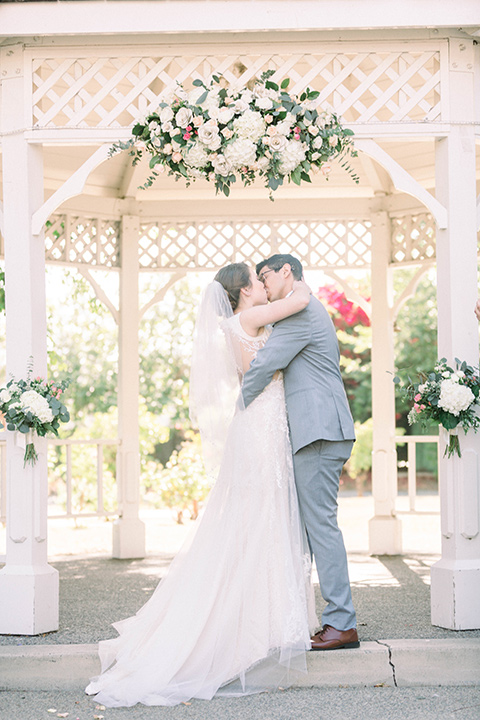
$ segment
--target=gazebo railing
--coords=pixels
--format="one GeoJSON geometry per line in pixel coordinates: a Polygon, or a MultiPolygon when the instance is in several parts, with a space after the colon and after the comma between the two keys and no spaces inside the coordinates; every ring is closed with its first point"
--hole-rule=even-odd
{"type": "MultiPolygon", "coordinates": [[[[48,446],[58,446],[65,447],[65,481],[66,489],[65,512],[56,514],[49,514],[48,519],[69,519],[99,517],[109,517],[118,515],[118,509],[112,510],[105,509],[104,502],[104,447],[109,446],[117,446],[121,443],[118,438],[114,439],[75,439],[71,438],[65,439],[48,439],[48,446]],[[73,491],[74,485],[73,476],[72,450],[73,446],[96,447],[96,488],[97,492],[96,511],[90,512],[76,512],[73,505],[73,491]]],[[[6,439],[0,439],[0,522],[6,522],[6,439]]]]}
{"type": "Polygon", "coordinates": [[[407,444],[407,481],[409,504],[409,509],[405,511],[397,511],[398,513],[439,514],[437,510],[427,511],[416,511],[417,485],[416,454],[417,444],[422,443],[432,443],[437,445],[437,454],[439,450],[439,435],[402,435],[400,436],[395,436],[395,441],[396,445],[407,444]]]}

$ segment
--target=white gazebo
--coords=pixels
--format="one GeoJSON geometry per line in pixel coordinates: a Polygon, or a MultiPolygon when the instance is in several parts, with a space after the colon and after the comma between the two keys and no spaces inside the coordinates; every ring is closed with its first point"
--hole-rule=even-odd
{"type": "MultiPolygon", "coordinates": [[[[373,481],[375,512],[368,527],[372,554],[401,554],[401,522],[396,513],[396,457],[393,370],[393,323],[402,303],[412,295],[420,278],[436,261],[438,278],[439,356],[478,363],[478,325],[472,310],[477,298],[477,185],[480,174],[475,145],[480,139],[480,7],[477,0],[459,0],[455,3],[330,0],[210,0],[172,0],[168,2],[90,2],[3,3],[0,8],[0,124],[3,202],[0,208],[0,230],[6,266],[7,372],[21,377],[32,355],[36,374],[46,374],[45,262],[74,266],[89,280],[118,323],[120,348],[118,481],[120,516],[114,526],[113,555],[122,559],[145,554],[145,529],[139,517],[138,366],[138,322],[142,313],[188,271],[210,270],[240,259],[256,260],[276,252],[293,252],[303,259],[306,269],[322,269],[343,286],[348,296],[359,302],[372,319],[373,410],[374,422],[373,481]],[[187,189],[164,175],[149,191],[138,190],[149,170],[142,163],[133,168],[127,153],[107,159],[111,142],[126,138],[136,117],[157,106],[160,98],[176,86],[220,71],[229,82],[240,87],[269,68],[276,78],[290,77],[293,93],[308,86],[319,91],[319,104],[342,115],[357,137],[359,186],[337,167],[328,181],[316,175],[312,185],[282,187],[271,204],[263,186],[234,187],[230,198],[215,197],[213,186],[199,181],[187,189]],[[138,307],[138,273],[153,270],[170,274],[166,286],[143,308],[138,307]],[[346,283],[343,270],[372,267],[371,304],[364,303],[346,283]],[[91,276],[92,267],[107,269],[120,274],[120,302],[117,308],[91,276]],[[419,266],[410,286],[394,305],[391,276],[396,266],[419,266]]],[[[0,573],[0,633],[37,634],[58,628],[58,574],[47,562],[47,466],[45,441],[37,443],[40,457],[35,467],[23,469],[23,453],[9,433],[7,448],[7,561],[0,573]]],[[[457,630],[480,627],[479,436],[462,437],[462,458],[440,461],[442,557],[432,570],[432,623],[457,630]]]]}

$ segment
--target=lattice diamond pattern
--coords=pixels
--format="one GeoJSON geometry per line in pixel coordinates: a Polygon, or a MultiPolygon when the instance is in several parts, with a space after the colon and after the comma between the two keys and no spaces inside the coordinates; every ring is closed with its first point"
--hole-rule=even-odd
{"type": "Polygon", "coordinates": [[[293,253],[301,257],[307,268],[336,267],[367,267],[371,260],[371,240],[370,225],[369,221],[325,222],[301,221],[215,222],[187,223],[154,223],[142,225],[139,246],[139,260],[141,268],[215,270],[229,263],[247,260],[254,263],[275,253],[293,253]]]}
{"type": "Polygon", "coordinates": [[[32,62],[32,112],[34,127],[128,127],[142,114],[157,107],[159,100],[169,95],[180,82],[188,89],[196,78],[208,80],[214,72],[223,73],[225,80],[233,86],[246,86],[267,69],[275,70],[274,79],[292,78],[291,91],[300,93],[307,85],[321,92],[317,102],[326,109],[335,109],[348,122],[385,122],[441,120],[440,89],[440,54],[437,49],[388,51],[383,49],[364,51],[287,54],[265,53],[237,55],[131,57],[127,56],[65,58],[59,57],[35,58],[32,62]]]}
{"type": "Polygon", "coordinates": [[[65,215],[53,215],[47,224],[45,235],[46,261],[51,261],[72,264],[86,264],[101,267],[119,267],[118,241],[121,224],[117,221],[113,221],[65,215]]]}
{"type": "Polygon", "coordinates": [[[391,263],[396,264],[416,263],[434,260],[436,255],[435,238],[435,225],[432,216],[427,213],[422,214],[392,218],[391,263]]]}

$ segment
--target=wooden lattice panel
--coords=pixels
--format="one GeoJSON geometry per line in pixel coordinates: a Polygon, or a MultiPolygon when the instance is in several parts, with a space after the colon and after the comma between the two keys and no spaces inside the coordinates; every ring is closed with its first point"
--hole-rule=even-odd
{"type": "Polygon", "coordinates": [[[435,224],[431,215],[427,213],[391,218],[392,231],[391,240],[391,264],[419,263],[435,260],[436,255],[435,236],[435,224]]]}
{"type": "Polygon", "coordinates": [[[231,262],[249,261],[255,263],[275,253],[291,253],[301,258],[306,268],[347,268],[367,267],[371,261],[371,234],[369,221],[322,222],[304,221],[256,221],[183,223],[169,222],[142,224],[139,242],[139,262],[142,269],[176,269],[215,270],[231,262]]]}
{"type": "MultiPolygon", "coordinates": [[[[200,78],[208,82],[213,73],[222,73],[229,84],[238,87],[246,86],[267,69],[275,70],[275,79],[291,78],[290,90],[296,94],[308,86],[319,91],[318,104],[326,109],[335,110],[349,122],[420,122],[441,120],[440,67],[440,49],[425,44],[420,50],[403,44],[403,49],[391,49],[382,44],[378,49],[324,52],[286,53],[260,52],[256,54],[178,55],[144,57],[123,55],[114,56],[92,55],[77,58],[56,56],[32,59],[32,110],[34,127],[78,127],[103,128],[128,127],[142,114],[157,107],[159,100],[169,95],[179,82],[190,88],[194,79],[200,78]]],[[[79,56],[86,51],[78,48],[79,56]]]]}
{"type": "Polygon", "coordinates": [[[45,235],[46,261],[73,264],[79,264],[100,267],[114,267],[119,266],[119,239],[120,225],[119,221],[113,221],[66,215],[54,215],[47,224],[45,235]]]}

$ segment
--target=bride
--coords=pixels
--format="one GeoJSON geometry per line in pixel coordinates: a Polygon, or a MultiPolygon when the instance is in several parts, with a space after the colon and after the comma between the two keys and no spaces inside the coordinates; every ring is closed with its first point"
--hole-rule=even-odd
{"type": "Polygon", "coordinates": [[[102,674],[92,679],[85,691],[107,706],[174,705],[193,698],[210,699],[215,695],[237,696],[288,685],[297,671],[306,672],[305,654],[311,647],[310,635],[317,625],[310,574],[310,556],[299,514],[288,433],[282,375],[278,372],[262,394],[244,410],[238,401],[241,378],[269,336],[268,325],[306,308],[311,291],[303,282],[297,282],[290,297],[267,304],[266,288],[246,263],[235,263],[221,269],[205,291],[199,310],[195,333],[191,380],[191,413],[200,428],[207,470],[218,473],[203,514],[150,599],[135,616],[114,624],[120,637],[99,643],[102,674]]]}

